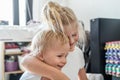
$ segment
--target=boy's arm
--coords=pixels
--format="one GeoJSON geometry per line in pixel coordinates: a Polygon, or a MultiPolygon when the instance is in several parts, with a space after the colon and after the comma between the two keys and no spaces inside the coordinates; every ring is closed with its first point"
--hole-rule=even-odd
{"type": "Polygon", "coordinates": [[[23,64],[23,66],[26,70],[31,72],[32,73],[42,76],[49,78],[52,80],[70,80],[68,77],[59,70],[58,70],[55,68],[44,63],[35,57],[33,56],[27,55],[29,56],[25,56],[21,63],[22,66],[23,64]]]}
{"type": "Polygon", "coordinates": [[[82,68],[81,70],[80,68],[78,75],[80,80],[88,80],[87,75],[86,77],[86,72],[84,68],[82,68]]]}

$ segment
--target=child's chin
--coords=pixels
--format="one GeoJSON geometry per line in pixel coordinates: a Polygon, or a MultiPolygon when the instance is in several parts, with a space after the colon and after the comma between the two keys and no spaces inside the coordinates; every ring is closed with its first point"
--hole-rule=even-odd
{"type": "Polygon", "coordinates": [[[63,68],[58,68],[56,69],[61,70],[63,68]]]}
{"type": "Polygon", "coordinates": [[[71,46],[70,51],[74,51],[74,47],[72,47],[71,46]]]}
{"type": "Polygon", "coordinates": [[[70,51],[74,51],[75,47],[75,45],[71,45],[70,47],[70,51]]]}

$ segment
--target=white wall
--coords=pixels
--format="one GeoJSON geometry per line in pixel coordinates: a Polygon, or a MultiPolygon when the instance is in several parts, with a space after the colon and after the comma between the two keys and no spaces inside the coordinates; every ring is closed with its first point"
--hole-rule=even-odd
{"type": "Polygon", "coordinates": [[[104,18],[119,18],[120,20],[120,8],[119,10],[120,6],[120,0],[70,0],[70,6],[74,11],[76,14],[78,18],[79,19],[84,21],[86,27],[85,29],[89,30],[90,26],[90,19],[101,17],[104,18]]]}
{"type": "MultiPolygon", "coordinates": [[[[72,8],[78,18],[78,19],[83,21],[85,25],[85,29],[88,30],[90,30],[90,19],[97,18],[116,18],[120,19],[120,8],[119,10],[120,6],[120,0],[60,0],[62,1],[58,0],[53,0],[55,1],[62,2],[62,4],[63,4],[70,7],[71,8],[72,8]]],[[[39,3],[39,5],[43,5],[44,4],[40,4],[42,1],[44,1],[44,3],[49,0],[37,0],[40,1],[39,3]]],[[[39,6],[39,9],[37,8],[37,7],[36,5],[36,9],[34,7],[35,11],[37,9],[38,11],[39,10],[39,12],[38,14],[40,14],[40,12],[41,8],[39,6]]],[[[33,18],[36,19],[38,18],[36,14],[36,17],[33,18]]],[[[35,13],[34,11],[33,14],[36,13],[37,15],[37,10],[35,13]]]]}
{"type": "MultiPolygon", "coordinates": [[[[50,1],[52,0],[33,0],[33,20],[37,20],[35,21],[40,20],[40,14],[43,7],[46,2],[50,1]]],[[[62,4],[63,5],[68,5],[68,0],[53,0],[51,1],[55,1],[62,4]]]]}

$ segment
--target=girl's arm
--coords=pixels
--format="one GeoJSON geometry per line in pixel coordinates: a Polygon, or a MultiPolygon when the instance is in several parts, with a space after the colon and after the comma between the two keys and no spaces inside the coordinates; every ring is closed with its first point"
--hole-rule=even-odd
{"type": "Polygon", "coordinates": [[[86,77],[86,72],[84,68],[82,68],[81,70],[80,68],[78,75],[79,75],[79,79],[82,80],[88,80],[87,75],[86,77]]]}
{"type": "Polygon", "coordinates": [[[49,78],[52,80],[70,80],[68,77],[59,70],[58,70],[55,68],[44,63],[35,57],[33,56],[28,55],[26,56],[25,56],[21,63],[26,70],[32,73],[42,76],[49,78]]]}

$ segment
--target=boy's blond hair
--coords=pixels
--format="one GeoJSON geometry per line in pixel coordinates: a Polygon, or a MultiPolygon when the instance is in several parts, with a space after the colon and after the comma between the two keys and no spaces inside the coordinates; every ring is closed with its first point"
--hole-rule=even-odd
{"type": "Polygon", "coordinates": [[[36,56],[36,55],[41,53],[42,51],[43,53],[47,50],[46,49],[56,45],[59,41],[60,43],[60,45],[64,46],[64,44],[69,43],[69,41],[67,37],[67,36],[60,32],[54,32],[53,30],[49,29],[43,29],[39,31],[38,31],[34,37],[33,38],[31,45],[31,50],[32,52],[31,53],[36,56]]]}

